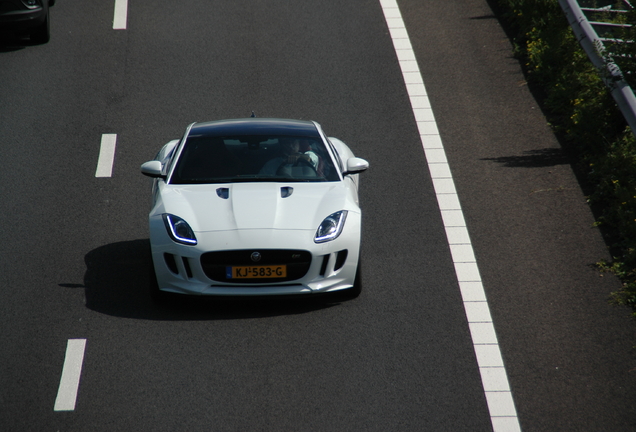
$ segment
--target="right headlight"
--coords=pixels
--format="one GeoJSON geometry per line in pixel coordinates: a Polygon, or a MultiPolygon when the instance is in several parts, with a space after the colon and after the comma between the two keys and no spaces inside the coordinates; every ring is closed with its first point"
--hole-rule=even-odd
{"type": "Polygon", "coordinates": [[[342,210],[327,216],[320,225],[317,230],[314,241],[317,243],[327,242],[333,240],[339,236],[342,231],[347,214],[347,210],[342,210]]]}
{"type": "Polygon", "coordinates": [[[167,230],[170,236],[175,242],[188,245],[197,245],[197,240],[193,231],[186,221],[179,217],[171,214],[163,214],[163,219],[167,230]]]}

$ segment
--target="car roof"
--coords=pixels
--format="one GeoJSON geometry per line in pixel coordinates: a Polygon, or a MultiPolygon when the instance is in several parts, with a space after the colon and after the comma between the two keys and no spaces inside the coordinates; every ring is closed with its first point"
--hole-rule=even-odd
{"type": "Polygon", "coordinates": [[[189,134],[190,135],[225,136],[242,135],[280,135],[303,136],[320,136],[315,123],[311,121],[273,118],[245,118],[243,119],[233,119],[213,121],[198,123],[193,124],[189,134]]]}

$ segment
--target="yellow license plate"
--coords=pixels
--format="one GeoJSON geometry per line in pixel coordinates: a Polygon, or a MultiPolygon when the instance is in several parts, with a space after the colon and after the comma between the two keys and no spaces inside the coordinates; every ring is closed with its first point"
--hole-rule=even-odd
{"type": "Polygon", "coordinates": [[[230,279],[277,278],[283,278],[287,276],[286,265],[269,265],[267,266],[234,266],[226,268],[226,277],[230,279]]]}

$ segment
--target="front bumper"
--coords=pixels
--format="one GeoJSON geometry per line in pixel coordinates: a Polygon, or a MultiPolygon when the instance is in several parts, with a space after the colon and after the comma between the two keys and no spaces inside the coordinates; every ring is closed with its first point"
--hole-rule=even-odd
{"type": "Polygon", "coordinates": [[[31,9],[26,7],[20,0],[0,0],[0,28],[3,30],[25,30],[40,26],[45,22],[48,12],[48,1],[46,0],[36,7],[31,9]]]}
{"type": "Polygon", "coordinates": [[[343,290],[353,287],[359,258],[360,240],[360,215],[349,211],[345,227],[338,238],[329,242],[317,244],[313,241],[315,230],[285,230],[257,229],[196,233],[198,245],[190,246],[175,243],[168,235],[161,216],[150,216],[150,238],[153,262],[159,289],[168,292],[196,295],[238,296],[294,295],[313,294],[343,290]],[[210,279],[202,265],[201,256],[209,252],[230,251],[252,251],[274,250],[295,250],[308,252],[311,257],[306,273],[300,278],[283,282],[233,283],[210,279]]]}

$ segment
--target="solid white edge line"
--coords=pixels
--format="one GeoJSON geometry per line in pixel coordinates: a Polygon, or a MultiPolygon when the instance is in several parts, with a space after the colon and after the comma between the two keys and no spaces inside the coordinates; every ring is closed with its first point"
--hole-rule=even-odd
{"type": "Polygon", "coordinates": [[[116,145],[117,135],[115,134],[103,134],[101,139],[100,150],[95,177],[111,177],[113,168],[116,145]]]}
{"type": "Polygon", "coordinates": [[[425,155],[435,190],[453,261],[479,369],[494,432],[517,432],[521,430],[506,371],[494,328],[481,278],[462,210],[446,155],[415,55],[396,0],[380,0],[399,63],[401,68],[425,155]]]}
{"type": "Polygon", "coordinates": [[[73,411],[75,408],[85,349],[86,343],[86,339],[69,339],[67,345],[66,354],[57,396],[54,407],[54,411],[73,411]]]}
{"type": "Polygon", "coordinates": [[[127,26],[127,18],[128,4],[128,0],[115,0],[113,27],[114,30],[125,30],[127,26]]]}

